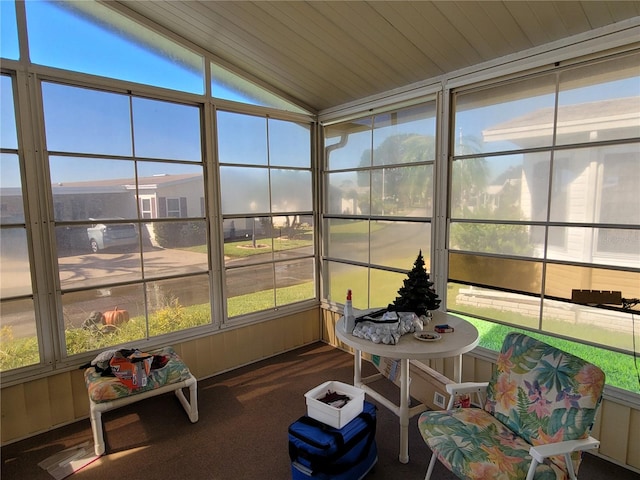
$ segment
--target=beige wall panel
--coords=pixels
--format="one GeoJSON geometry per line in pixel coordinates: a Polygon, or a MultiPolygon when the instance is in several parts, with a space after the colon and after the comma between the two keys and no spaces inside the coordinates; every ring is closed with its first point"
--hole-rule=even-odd
{"type": "Polygon", "coordinates": [[[55,404],[50,397],[48,388],[49,382],[49,378],[43,378],[25,384],[25,395],[24,400],[28,413],[27,423],[28,427],[27,433],[37,432],[48,428],[52,424],[51,407],[55,404]]]}
{"type": "Polygon", "coordinates": [[[171,345],[186,365],[187,365],[192,373],[198,378],[197,370],[198,368],[197,340],[193,340],[185,342],[171,345]]]}
{"type": "MultiPolygon", "coordinates": [[[[237,364],[242,365],[250,363],[255,360],[256,357],[254,352],[259,346],[259,341],[252,324],[252,326],[234,330],[237,359],[237,364]]],[[[272,324],[275,329],[279,328],[278,321],[272,324]]]]}
{"type": "Polygon", "coordinates": [[[640,410],[631,410],[629,426],[629,445],[627,453],[627,463],[636,469],[640,469],[640,410]]]}
{"type": "Polygon", "coordinates": [[[225,361],[224,356],[224,338],[222,333],[208,336],[210,350],[206,355],[209,363],[205,363],[203,366],[203,373],[202,378],[211,376],[224,370],[225,361]]]}
{"type": "Polygon", "coordinates": [[[476,372],[475,381],[478,382],[488,382],[493,374],[493,363],[477,358],[475,360],[475,368],[476,372]]]}
{"type": "MultiPolygon", "coordinates": [[[[284,351],[288,348],[285,340],[285,336],[279,333],[274,335],[271,331],[271,328],[267,328],[271,340],[269,346],[270,348],[269,355],[273,355],[284,351]]],[[[269,327],[269,324],[266,325],[269,327]]]]}
{"type": "Polygon", "coordinates": [[[74,393],[72,387],[72,380],[71,371],[64,374],[58,375],[52,377],[48,377],[48,400],[53,403],[54,407],[49,406],[51,419],[52,424],[60,424],[73,421],[75,417],[74,406],[74,393]]]}
{"type": "Polygon", "coordinates": [[[607,400],[601,407],[600,414],[602,418],[602,424],[600,432],[600,438],[601,444],[599,452],[604,455],[624,464],[626,463],[626,458],[629,447],[628,443],[629,439],[630,408],[607,400]]]}
{"type": "Polygon", "coordinates": [[[25,428],[27,424],[28,413],[25,399],[24,384],[20,384],[2,389],[2,395],[0,404],[1,420],[1,438],[3,443],[24,436],[28,433],[25,428]]]}
{"type": "Polygon", "coordinates": [[[596,415],[595,421],[591,431],[591,436],[592,436],[597,439],[600,439],[601,427],[602,423],[601,423],[603,407],[601,406],[608,400],[603,399],[596,415]]]}
{"type": "Polygon", "coordinates": [[[304,344],[312,343],[320,340],[320,329],[319,324],[320,316],[318,310],[315,310],[300,314],[303,318],[304,332],[304,344]]]}
{"type": "Polygon", "coordinates": [[[237,333],[237,329],[232,329],[224,332],[224,355],[227,360],[226,365],[227,368],[230,368],[234,365],[241,365],[242,353],[238,351],[243,346],[238,344],[237,333]]]}
{"type": "Polygon", "coordinates": [[[259,358],[262,358],[263,343],[271,340],[271,336],[277,335],[282,326],[281,322],[276,321],[275,323],[270,322],[272,333],[266,337],[261,337],[261,324],[250,325],[236,330],[236,340],[243,350],[242,363],[249,363],[254,361],[259,358]]]}
{"type": "Polygon", "coordinates": [[[431,359],[429,362],[429,366],[436,371],[443,374],[445,373],[445,370],[444,359],[431,359]]]}
{"type": "Polygon", "coordinates": [[[338,341],[335,332],[335,324],[339,316],[339,315],[330,311],[322,309],[322,319],[321,323],[322,335],[322,339],[326,342],[332,345],[336,346],[338,341]]]}
{"type": "Polygon", "coordinates": [[[455,375],[454,374],[455,367],[454,369],[454,358],[445,358],[444,361],[444,371],[442,372],[447,378],[454,379],[455,375]]]}
{"type": "Polygon", "coordinates": [[[209,375],[209,370],[213,361],[213,351],[211,347],[212,339],[214,335],[209,336],[196,339],[190,347],[193,347],[194,353],[195,351],[196,360],[193,364],[184,360],[192,373],[197,378],[202,378],[209,375]]]}
{"type": "Polygon", "coordinates": [[[465,355],[462,361],[462,382],[475,381],[476,358],[465,355]]]}
{"type": "Polygon", "coordinates": [[[84,379],[84,370],[79,369],[70,372],[71,382],[72,397],[74,412],[74,419],[81,418],[89,415],[89,401],[84,379]]]}

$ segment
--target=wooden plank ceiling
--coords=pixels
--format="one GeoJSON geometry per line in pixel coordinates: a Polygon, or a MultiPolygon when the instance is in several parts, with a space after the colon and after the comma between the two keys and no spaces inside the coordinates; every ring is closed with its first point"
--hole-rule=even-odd
{"type": "Polygon", "coordinates": [[[640,2],[632,1],[303,1],[234,1],[120,0],[121,4],[212,53],[229,64],[276,88],[289,97],[317,112],[432,78],[631,18],[640,16],[640,2]]]}

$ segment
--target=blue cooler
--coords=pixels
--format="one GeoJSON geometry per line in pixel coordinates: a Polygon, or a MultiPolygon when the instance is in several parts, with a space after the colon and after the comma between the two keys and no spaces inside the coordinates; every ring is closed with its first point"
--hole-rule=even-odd
{"type": "Polygon", "coordinates": [[[376,406],[365,401],[361,413],[341,429],[334,428],[307,416],[302,417],[289,426],[289,454],[292,464],[292,480],[330,480],[361,480],[373,467],[377,461],[377,447],[375,439],[376,423],[376,406]]]}

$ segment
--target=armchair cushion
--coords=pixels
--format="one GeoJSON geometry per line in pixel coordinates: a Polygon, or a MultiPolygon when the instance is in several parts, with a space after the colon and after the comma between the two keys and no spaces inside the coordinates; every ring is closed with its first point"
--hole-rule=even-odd
{"type": "MultiPolygon", "coordinates": [[[[458,408],[454,410],[426,412],[420,416],[419,427],[427,444],[442,463],[451,471],[461,479],[493,479],[498,480],[525,479],[532,459],[528,451],[532,446],[515,434],[508,428],[487,412],[478,408],[458,408]]],[[[537,465],[535,480],[560,480],[566,478],[561,469],[553,463],[537,465]]]]}
{"type": "MultiPolygon", "coordinates": [[[[420,432],[434,454],[451,470],[462,479],[494,478],[515,479],[525,478],[532,458],[529,453],[530,447],[558,442],[588,438],[600,402],[605,380],[604,373],[597,367],[575,356],[520,333],[509,333],[504,341],[493,376],[487,386],[485,403],[482,409],[458,409],[439,412],[424,412],[419,419],[420,432]]],[[[536,467],[534,479],[539,480],[567,478],[568,471],[564,455],[554,455],[536,467]]],[[[582,452],[575,452],[571,455],[573,470],[577,472],[582,452]]]]}

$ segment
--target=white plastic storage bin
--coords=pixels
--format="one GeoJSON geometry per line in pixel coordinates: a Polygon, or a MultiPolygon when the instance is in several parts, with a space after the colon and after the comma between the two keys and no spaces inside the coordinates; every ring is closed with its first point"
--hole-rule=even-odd
{"type": "Polygon", "coordinates": [[[307,415],[329,426],[340,429],[360,414],[363,409],[365,393],[362,389],[337,381],[328,381],[311,390],[305,394],[307,407],[307,415]],[[340,408],[333,407],[317,399],[325,397],[329,390],[341,394],[348,396],[350,400],[340,408]]]}

